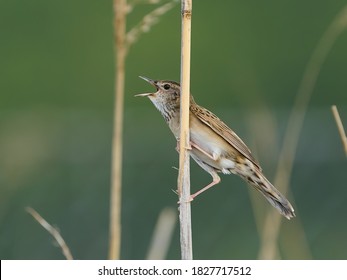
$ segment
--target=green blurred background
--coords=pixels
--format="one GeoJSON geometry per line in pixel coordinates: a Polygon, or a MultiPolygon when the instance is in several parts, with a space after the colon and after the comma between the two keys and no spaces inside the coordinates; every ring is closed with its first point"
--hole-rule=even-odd
{"type": "MultiPolygon", "coordinates": [[[[114,75],[113,14],[111,0],[33,1],[0,0],[0,259],[62,259],[60,249],[55,247],[52,237],[24,211],[30,205],[52,224],[57,225],[76,259],[106,259],[108,250],[109,202],[114,75]]],[[[220,1],[193,1],[191,89],[197,102],[213,111],[235,130],[254,151],[269,179],[274,179],[278,156],[290,111],[307,63],[321,36],[347,2],[342,0],[322,1],[242,0],[220,1]]],[[[179,80],[180,60],[180,5],[176,5],[130,49],[126,67],[123,192],[122,197],[122,259],[142,259],[146,256],[156,220],[161,210],[168,205],[177,209],[177,196],[171,191],[176,185],[178,157],[174,148],[176,143],[160,115],[148,100],[133,98],[134,94],[152,90],[138,75],[159,79],[179,80]]],[[[281,256],[285,259],[347,259],[347,200],[346,175],[347,165],[330,106],[336,104],[347,126],[347,31],[337,39],[324,64],[311,99],[300,138],[291,181],[292,198],[298,218],[284,223],[280,241],[281,256]],[[304,252],[292,249],[297,245],[292,233],[299,222],[309,249],[304,252]]],[[[256,193],[257,208],[253,208],[246,183],[235,176],[223,176],[221,184],[200,197],[192,204],[194,258],[199,259],[257,259],[260,244],[253,209],[268,210],[271,206],[256,193]]],[[[128,17],[128,30],[156,6],[138,3],[128,17]]],[[[199,189],[210,181],[210,177],[192,162],[192,191],[199,189]]],[[[178,229],[176,227],[167,259],[180,259],[178,229]]]]}

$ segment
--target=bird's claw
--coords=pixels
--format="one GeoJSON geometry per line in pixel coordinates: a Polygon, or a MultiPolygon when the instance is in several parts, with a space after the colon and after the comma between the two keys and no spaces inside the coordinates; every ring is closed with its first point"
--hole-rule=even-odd
{"type": "MultiPolygon", "coordinates": [[[[180,150],[180,140],[177,140],[177,144],[175,149],[176,149],[177,152],[181,151],[180,150]]],[[[192,147],[191,142],[187,145],[189,146],[184,147],[185,149],[190,151],[191,149],[192,151],[192,147]]]]}
{"type": "MultiPolygon", "coordinates": [[[[193,201],[194,199],[195,198],[191,195],[187,201],[183,201],[186,203],[189,203],[193,201]]],[[[181,204],[181,200],[180,199],[177,203],[177,204],[181,204]]]]}

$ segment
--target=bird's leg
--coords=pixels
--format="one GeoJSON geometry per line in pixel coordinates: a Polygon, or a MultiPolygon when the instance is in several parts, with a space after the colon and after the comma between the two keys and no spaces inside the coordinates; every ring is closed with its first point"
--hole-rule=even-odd
{"type": "Polygon", "coordinates": [[[177,139],[176,146],[175,148],[178,153],[180,152],[180,141],[181,140],[177,139]]]}
{"type": "Polygon", "coordinates": [[[199,159],[196,155],[192,154],[191,153],[192,158],[196,161],[197,164],[212,176],[213,181],[209,184],[200,190],[190,196],[190,201],[191,201],[197,197],[199,195],[208,189],[217,184],[221,181],[221,180],[216,171],[213,167],[205,163],[199,159]]]}
{"type": "Polygon", "coordinates": [[[191,147],[196,149],[211,159],[215,161],[218,159],[218,156],[215,154],[212,155],[207,152],[200,147],[196,144],[190,141],[190,145],[191,147]]]}
{"type": "Polygon", "coordinates": [[[210,173],[213,179],[213,181],[209,184],[197,192],[191,195],[190,197],[191,201],[197,197],[199,195],[208,189],[219,183],[221,180],[217,173],[215,171],[212,173],[210,173]]]}
{"type": "MultiPolygon", "coordinates": [[[[190,198],[189,202],[193,200],[199,195],[208,189],[217,184],[221,181],[221,180],[214,168],[208,165],[202,161],[193,154],[190,154],[193,158],[198,164],[201,167],[212,176],[213,180],[212,182],[197,192],[191,195],[190,198]]],[[[215,154],[212,155],[207,152],[199,146],[193,142],[191,140],[189,149],[195,148],[195,149],[199,151],[205,155],[209,158],[215,161],[218,160],[219,156],[215,154]]],[[[176,149],[179,153],[179,140],[177,140],[177,144],[176,149]]]]}
{"type": "MultiPolygon", "coordinates": [[[[196,144],[194,142],[190,141],[190,143],[189,147],[186,147],[186,149],[191,150],[193,148],[197,149],[199,151],[211,159],[215,161],[218,159],[218,155],[214,154],[212,155],[207,152],[200,147],[196,144]]],[[[176,150],[179,154],[180,146],[180,141],[178,138],[177,140],[176,150]]]]}

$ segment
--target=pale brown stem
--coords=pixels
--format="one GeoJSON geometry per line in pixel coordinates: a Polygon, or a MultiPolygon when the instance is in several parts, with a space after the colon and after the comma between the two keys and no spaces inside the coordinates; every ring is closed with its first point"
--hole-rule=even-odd
{"type": "MultiPolygon", "coordinates": [[[[311,97],[319,74],[323,64],[335,41],[347,25],[347,6],[345,6],[339,14],[335,18],[321,38],[313,52],[307,66],[296,97],[295,102],[288,123],[281,152],[280,151],[279,162],[274,182],[275,186],[278,186],[283,194],[287,193],[289,187],[292,170],[298,142],[308,104],[311,97]]],[[[266,216],[262,234],[261,247],[258,257],[261,259],[272,259],[276,257],[278,237],[282,220],[279,215],[274,215],[274,210],[270,210],[266,216]],[[267,226],[271,223],[271,227],[267,226]]]]}
{"type": "Polygon", "coordinates": [[[190,95],[190,63],[191,41],[191,26],[192,4],[192,0],[182,0],[181,3],[182,23],[181,38],[181,99],[180,114],[180,143],[179,164],[178,187],[178,191],[180,199],[179,215],[180,221],[180,232],[181,254],[181,258],[185,260],[189,260],[193,259],[192,242],[191,217],[190,190],[190,167],[189,154],[186,148],[190,146],[189,131],[189,117],[190,95]]]}
{"type": "Polygon", "coordinates": [[[347,157],[347,138],[345,130],[343,125],[338,111],[336,105],[334,105],[331,107],[333,114],[333,115],[335,119],[337,126],[342,142],[343,147],[346,155],[347,157]]]}
{"type": "Polygon", "coordinates": [[[114,128],[112,142],[111,184],[110,213],[110,232],[109,259],[120,259],[121,233],[121,195],[122,173],[122,158],[123,136],[124,87],[125,81],[125,60],[130,47],[144,32],[148,32],[153,25],[158,22],[159,17],[171,9],[175,5],[174,1],[167,3],[156,9],[152,12],[145,16],[139,25],[126,34],[126,17],[129,7],[126,0],[113,0],[114,12],[114,26],[115,48],[116,57],[115,58],[115,97],[114,128]]]}
{"type": "Polygon", "coordinates": [[[115,80],[114,129],[112,143],[111,191],[110,206],[110,234],[109,259],[120,259],[121,230],[121,194],[122,172],[122,159],[123,125],[124,90],[125,76],[125,61],[127,49],[125,40],[126,36],[126,0],[114,0],[114,12],[115,16],[114,23],[116,58],[115,64],[116,66],[115,80]]]}
{"type": "Polygon", "coordinates": [[[73,260],[73,257],[69,248],[58,230],[47,222],[39,213],[32,208],[27,206],[26,210],[39,224],[51,234],[58,244],[61,249],[63,254],[67,260],[73,260]]]}

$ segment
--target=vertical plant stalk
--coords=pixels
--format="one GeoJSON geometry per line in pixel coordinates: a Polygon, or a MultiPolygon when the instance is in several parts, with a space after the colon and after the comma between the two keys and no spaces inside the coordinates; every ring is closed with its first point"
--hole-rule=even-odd
{"type": "Polygon", "coordinates": [[[337,126],[341,139],[345,154],[347,157],[347,138],[345,130],[343,125],[338,111],[336,105],[334,105],[331,107],[333,115],[335,119],[337,126]]]}
{"type": "Polygon", "coordinates": [[[116,51],[115,64],[115,96],[114,129],[112,143],[111,191],[110,208],[110,232],[109,259],[120,259],[121,231],[121,194],[122,172],[123,119],[124,95],[125,73],[125,60],[127,51],[126,44],[126,0],[113,0],[115,19],[114,17],[115,47],[116,51]]]}
{"type": "MultiPolygon", "coordinates": [[[[299,137],[309,102],[311,97],[322,66],[333,45],[338,37],[347,27],[347,7],[346,5],[335,18],[321,38],[313,52],[305,70],[304,75],[299,88],[291,114],[288,121],[288,125],[285,134],[282,148],[279,157],[279,163],[274,182],[275,186],[281,186],[282,193],[286,194],[289,188],[290,177],[291,175],[299,137]]],[[[278,237],[282,220],[280,216],[275,214],[274,210],[270,210],[266,216],[261,239],[261,246],[258,258],[263,259],[272,259],[276,257],[278,237]]]]}
{"type": "Polygon", "coordinates": [[[179,213],[180,227],[181,260],[192,260],[193,256],[192,247],[191,212],[190,195],[190,164],[189,155],[187,150],[190,146],[189,129],[189,117],[190,95],[190,63],[191,41],[191,27],[192,5],[192,0],[182,0],[181,3],[182,25],[181,30],[181,98],[180,111],[180,146],[179,163],[178,186],[178,190],[180,201],[179,213]]]}
{"type": "Polygon", "coordinates": [[[127,34],[126,31],[126,18],[128,7],[126,0],[113,0],[114,16],[115,59],[115,97],[114,128],[112,142],[111,184],[110,201],[110,216],[109,259],[119,259],[121,246],[121,196],[122,174],[122,159],[123,137],[124,94],[125,76],[125,62],[128,51],[132,44],[139,39],[140,35],[150,30],[152,26],[158,22],[160,17],[168,11],[175,5],[174,1],[167,3],[156,9],[144,17],[142,21],[127,34]]]}

